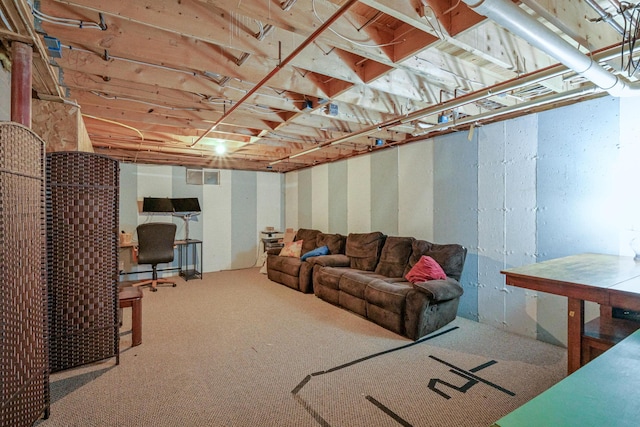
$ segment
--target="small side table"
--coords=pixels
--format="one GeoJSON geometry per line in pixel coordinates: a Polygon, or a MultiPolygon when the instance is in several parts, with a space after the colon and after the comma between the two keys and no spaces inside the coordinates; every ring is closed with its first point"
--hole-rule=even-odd
{"type": "Polygon", "coordinates": [[[132,346],[140,345],[142,341],[142,302],[143,292],[140,287],[125,287],[120,289],[119,294],[119,308],[123,308],[132,307],[132,346]]]}

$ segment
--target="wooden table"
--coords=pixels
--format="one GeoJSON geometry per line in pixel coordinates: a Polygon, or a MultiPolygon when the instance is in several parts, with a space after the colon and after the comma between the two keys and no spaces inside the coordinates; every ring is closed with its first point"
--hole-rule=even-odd
{"type": "Polygon", "coordinates": [[[140,287],[124,287],[119,290],[119,307],[122,308],[132,307],[132,347],[135,346],[140,345],[142,341],[142,304],[143,292],[140,287]]]}
{"type": "Polygon", "coordinates": [[[564,296],[568,297],[568,373],[571,374],[591,359],[590,354],[593,348],[601,353],[640,327],[640,323],[611,318],[611,306],[640,312],[640,264],[631,257],[597,254],[579,254],[515,268],[503,270],[508,285],[564,296]],[[601,305],[601,317],[585,326],[584,321],[584,301],[591,301],[601,305]]]}
{"type": "Polygon", "coordinates": [[[493,427],[536,427],[545,426],[570,427],[599,426],[634,427],[638,425],[640,418],[639,392],[637,386],[640,382],[640,331],[636,331],[604,354],[496,422],[493,427]]]}

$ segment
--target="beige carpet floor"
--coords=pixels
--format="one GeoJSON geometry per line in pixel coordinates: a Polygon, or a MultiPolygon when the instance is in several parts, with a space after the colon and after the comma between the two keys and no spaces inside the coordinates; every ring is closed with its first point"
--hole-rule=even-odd
{"type": "Polygon", "coordinates": [[[145,288],[143,302],[143,343],[131,348],[130,312],[125,310],[121,338],[120,365],[112,359],[54,374],[51,378],[51,416],[35,424],[39,426],[333,426],[487,426],[563,378],[566,370],[566,350],[460,318],[417,344],[319,299],[271,282],[255,268],[204,274],[204,280],[178,281],[178,287],[162,287],[154,293],[145,288]]]}

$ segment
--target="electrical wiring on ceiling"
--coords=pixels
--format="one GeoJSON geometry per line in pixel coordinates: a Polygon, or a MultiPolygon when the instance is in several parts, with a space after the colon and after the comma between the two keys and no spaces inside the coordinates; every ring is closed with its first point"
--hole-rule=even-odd
{"type": "Polygon", "coordinates": [[[39,10],[33,5],[31,1],[26,1],[34,17],[41,21],[53,24],[83,29],[95,29],[103,31],[107,29],[102,14],[99,14],[100,18],[100,22],[98,23],[75,19],[55,17],[44,13],[39,10]]]}
{"type": "MultiPolygon", "coordinates": [[[[407,40],[404,39],[387,43],[374,45],[359,42],[342,35],[336,31],[329,27],[328,30],[335,34],[335,35],[348,42],[352,44],[360,47],[371,48],[377,48],[390,46],[399,44],[403,43],[407,40]]],[[[325,22],[318,14],[315,7],[315,1],[317,0],[312,0],[312,5],[313,13],[317,20],[321,23],[325,22]]]]}
{"type": "Polygon", "coordinates": [[[89,91],[94,95],[104,99],[111,100],[120,100],[139,103],[155,107],[160,108],[177,111],[198,111],[198,108],[186,107],[175,107],[153,103],[132,98],[117,96],[110,96],[100,92],[96,91],[89,91]]]}
{"type": "Polygon", "coordinates": [[[640,5],[636,5],[626,2],[621,2],[619,11],[617,11],[623,19],[624,25],[623,41],[620,45],[624,54],[625,45],[628,49],[627,63],[625,65],[625,55],[621,54],[622,68],[623,70],[627,71],[628,76],[634,76],[640,67],[640,61],[633,58],[633,53],[640,34],[640,5]]]}

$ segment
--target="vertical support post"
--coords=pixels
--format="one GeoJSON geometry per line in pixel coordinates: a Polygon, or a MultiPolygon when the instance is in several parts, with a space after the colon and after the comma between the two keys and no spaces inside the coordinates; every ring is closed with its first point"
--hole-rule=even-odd
{"type": "Polygon", "coordinates": [[[27,127],[31,129],[31,118],[32,66],[32,57],[33,51],[32,47],[24,43],[14,41],[12,44],[12,62],[11,85],[11,120],[27,127]]]}

